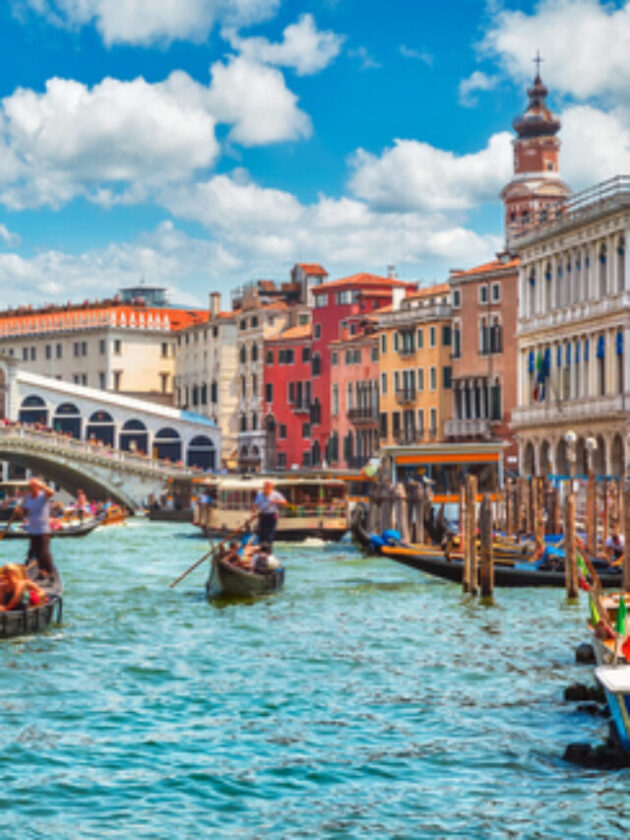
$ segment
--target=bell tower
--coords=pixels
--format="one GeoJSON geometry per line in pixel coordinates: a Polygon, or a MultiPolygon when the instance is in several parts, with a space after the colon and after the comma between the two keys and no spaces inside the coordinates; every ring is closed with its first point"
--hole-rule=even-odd
{"type": "Polygon", "coordinates": [[[570,189],[559,177],[559,152],[561,143],[557,135],[561,126],[560,119],[547,107],[546,100],[548,90],[542,80],[540,73],[541,58],[538,54],[535,60],[537,69],[533,84],[527,91],[529,100],[526,110],[514,119],[513,127],[517,135],[513,141],[514,157],[513,161],[514,177],[501,193],[505,208],[505,225],[506,243],[509,251],[510,233],[527,227],[531,223],[543,219],[552,205],[557,205],[571,193],[570,189]]]}

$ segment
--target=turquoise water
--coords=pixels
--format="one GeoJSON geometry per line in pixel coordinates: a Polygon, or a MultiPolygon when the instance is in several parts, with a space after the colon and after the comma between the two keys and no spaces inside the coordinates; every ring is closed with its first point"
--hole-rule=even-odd
{"type": "MultiPolygon", "coordinates": [[[[357,838],[576,838],[621,836],[630,832],[630,810],[625,806],[630,774],[587,771],[563,763],[560,755],[571,740],[602,741],[606,726],[562,702],[563,688],[572,681],[591,681],[590,669],[574,665],[574,648],[582,639],[586,606],[567,608],[561,591],[497,591],[497,605],[489,609],[463,597],[458,588],[380,558],[362,558],[351,546],[278,546],[288,570],[284,592],[254,603],[208,603],[203,596],[205,570],[199,569],[171,591],[166,585],[207,548],[188,526],[138,522],[99,530],[83,540],[57,540],[54,548],[66,587],[63,625],[40,637],[0,643],[0,837],[57,838],[357,838]]],[[[1,544],[4,560],[18,558],[25,546],[17,542],[1,544]]]]}

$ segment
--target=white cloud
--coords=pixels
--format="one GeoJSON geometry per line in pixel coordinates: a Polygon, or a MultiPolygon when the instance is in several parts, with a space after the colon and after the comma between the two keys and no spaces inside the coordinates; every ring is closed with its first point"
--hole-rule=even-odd
{"type": "Polygon", "coordinates": [[[272,43],[264,37],[241,38],[236,32],[226,31],[225,36],[244,58],[254,62],[294,68],[299,76],[314,74],[321,71],[331,63],[340,52],[344,38],[331,31],[318,31],[312,14],[303,14],[297,22],[286,27],[283,33],[283,40],[279,43],[272,43]]]}
{"type": "Polygon", "coordinates": [[[282,73],[274,68],[263,66],[244,57],[234,57],[225,64],[219,61],[212,65],[212,83],[209,90],[208,105],[218,121],[233,124],[229,138],[245,146],[250,146],[308,137],[312,130],[310,118],[297,107],[297,97],[287,88],[282,73]]]}
{"type": "Polygon", "coordinates": [[[587,105],[578,105],[566,109],[562,115],[562,128],[561,135],[563,144],[560,155],[560,169],[563,179],[575,190],[586,188],[607,179],[630,171],[630,109],[621,107],[609,113],[587,105]]]}
{"type": "MultiPolygon", "coordinates": [[[[33,11],[46,16],[48,20],[61,26],[72,26],[95,25],[106,44],[125,43],[148,45],[158,42],[166,44],[176,40],[188,40],[202,43],[208,36],[215,23],[233,26],[249,25],[266,19],[275,15],[281,0],[20,0],[27,3],[33,11]]],[[[18,5],[18,0],[13,0],[14,5],[18,5]]]]}
{"type": "Polygon", "coordinates": [[[359,47],[348,50],[348,55],[353,58],[357,58],[360,62],[360,70],[373,69],[378,69],[383,65],[373,57],[365,46],[359,46],[359,47]]]}
{"type": "Polygon", "coordinates": [[[458,90],[460,103],[466,107],[475,107],[478,103],[478,98],[472,95],[476,91],[489,91],[494,89],[498,82],[498,77],[494,76],[489,76],[482,71],[476,70],[468,77],[460,82],[458,90]]]}
{"type": "Polygon", "coordinates": [[[520,11],[500,10],[493,17],[482,43],[482,51],[498,56],[508,72],[521,81],[532,77],[534,71],[532,60],[539,49],[544,59],[542,77],[552,90],[564,92],[581,99],[596,96],[628,100],[630,87],[630,2],[618,7],[611,3],[602,4],[594,0],[541,0],[531,14],[520,11]]]}
{"type": "Polygon", "coordinates": [[[0,223],[0,239],[4,242],[7,247],[17,247],[21,242],[21,237],[17,234],[9,230],[6,225],[0,223]]]}
{"type": "Polygon", "coordinates": [[[48,80],[43,94],[22,88],[3,100],[0,112],[0,202],[15,209],[47,205],[58,207],[80,195],[104,205],[145,201],[167,184],[189,180],[215,162],[220,150],[214,133],[217,122],[231,125],[230,140],[248,146],[297,139],[310,135],[311,125],[308,116],[297,107],[297,97],[286,87],[282,72],[236,57],[225,64],[218,62],[212,66],[212,82],[206,88],[181,71],[172,73],[164,82],[151,84],[140,78],[128,82],[107,78],[92,88],[76,81],[56,78],[48,80]]]}
{"type": "Polygon", "coordinates": [[[426,50],[419,50],[412,48],[410,48],[403,44],[399,48],[399,52],[403,57],[420,61],[424,63],[429,67],[432,67],[434,62],[434,56],[426,50]]]}
{"type": "Polygon", "coordinates": [[[486,148],[478,152],[460,156],[416,140],[395,140],[393,147],[385,150],[379,157],[360,149],[349,160],[353,170],[350,186],[354,194],[379,208],[400,211],[419,210],[423,211],[466,210],[483,201],[496,200],[499,192],[511,177],[512,169],[511,135],[506,131],[492,136],[486,148]]]}

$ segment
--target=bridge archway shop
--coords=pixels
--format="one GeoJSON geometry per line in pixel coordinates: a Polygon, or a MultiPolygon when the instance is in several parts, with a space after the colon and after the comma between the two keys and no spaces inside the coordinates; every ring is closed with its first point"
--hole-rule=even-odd
{"type": "Polygon", "coordinates": [[[44,426],[48,426],[48,409],[44,400],[39,395],[29,395],[22,400],[19,412],[19,421],[23,423],[34,424],[39,424],[44,426]]]}
{"type": "Polygon", "coordinates": [[[148,432],[144,423],[137,419],[130,419],[123,424],[119,437],[119,448],[125,451],[135,451],[146,454],[149,448],[148,441],[148,432]]]}
{"type": "Polygon", "coordinates": [[[64,434],[68,434],[77,439],[81,439],[81,432],[82,418],[81,413],[75,403],[65,402],[59,405],[56,410],[53,419],[53,427],[55,431],[64,434]]]}
{"type": "Polygon", "coordinates": [[[115,424],[112,416],[107,411],[96,411],[90,417],[89,422],[86,428],[86,436],[88,440],[93,439],[97,440],[107,446],[114,446],[115,436],[115,424]]]}

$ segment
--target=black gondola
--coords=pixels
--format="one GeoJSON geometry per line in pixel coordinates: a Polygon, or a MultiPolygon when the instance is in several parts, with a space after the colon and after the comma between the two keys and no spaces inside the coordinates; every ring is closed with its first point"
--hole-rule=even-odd
{"type": "Polygon", "coordinates": [[[264,595],[280,589],[284,582],[284,569],[282,568],[260,572],[248,571],[229,562],[224,556],[213,558],[211,573],[206,584],[206,591],[208,595],[221,594],[242,597],[248,597],[264,595]]]}
{"type": "MultiPolygon", "coordinates": [[[[80,537],[85,536],[95,530],[101,522],[102,517],[98,517],[76,525],[69,526],[56,530],[50,530],[50,538],[80,537]]],[[[30,535],[26,531],[21,525],[15,529],[9,528],[2,539],[28,539],[30,535]]]]}
{"type": "Polygon", "coordinates": [[[33,634],[46,630],[52,622],[60,623],[62,618],[62,609],[63,605],[62,594],[63,589],[61,579],[58,574],[52,580],[36,578],[36,582],[43,588],[49,598],[45,604],[29,607],[23,607],[5,612],[0,612],[0,639],[33,634]]]}

